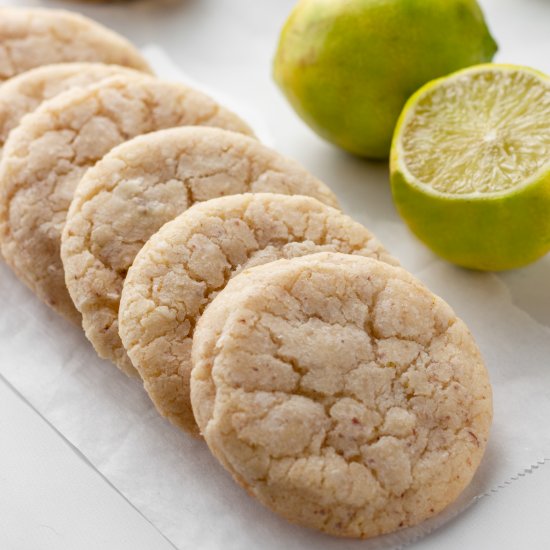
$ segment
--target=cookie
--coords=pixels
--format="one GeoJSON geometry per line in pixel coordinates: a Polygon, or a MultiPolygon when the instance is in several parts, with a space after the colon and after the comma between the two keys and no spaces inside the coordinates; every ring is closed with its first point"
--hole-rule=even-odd
{"type": "Polygon", "coordinates": [[[99,62],[130,67],[141,71],[152,72],[147,63],[138,51],[129,41],[103,26],[90,19],[69,11],[33,8],[7,8],[0,8],[0,82],[21,73],[43,65],[67,62],[99,62]]]}
{"type": "Polygon", "coordinates": [[[69,90],[44,103],[35,111],[24,118],[19,126],[11,132],[4,149],[0,166],[0,246],[5,259],[19,277],[44,301],[64,316],[76,322],[80,322],[80,315],[75,308],[66,288],[60,255],[61,233],[76,185],[85,172],[115,146],[138,135],[174,126],[195,125],[217,126],[250,134],[250,128],[235,115],[221,107],[207,96],[182,84],[161,81],[147,76],[120,75],[88,87],[69,90]]]}
{"type": "Polygon", "coordinates": [[[132,70],[115,65],[108,65],[100,63],[63,63],[35,68],[12,78],[0,85],[0,154],[10,131],[17,126],[25,114],[32,112],[43,102],[71,88],[86,86],[112,76],[126,72],[132,72],[132,70]]]}
{"type": "Polygon", "coordinates": [[[191,409],[189,390],[190,355],[194,326],[207,305],[234,274],[247,267],[270,262],[277,259],[304,255],[322,251],[336,251],[375,257],[391,262],[396,262],[366,228],[339,211],[311,197],[260,193],[237,195],[215,199],[196,205],[162,227],[139,252],[125,280],[119,311],[119,333],[132,362],[143,379],[145,387],[160,413],[178,426],[193,434],[199,434],[191,409]]]}
{"type": "Polygon", "coordinates": [[[266,506],[292,522],[338,536],[368,538],[416,524],[440,512],[455,499],[470,482],[484,454],[492,417],[492,395],[487,372],[470,332],[449,306],[404,270],[372,259],[331,253],[280,261],[246,271],[230,282],[205,311],[194,333],[191,391],[194,414],[210,449],[235,479],[266,506]]]}
{"type": "Polygon", "coordinates": [[[67,218],[62,237],[61,255],[64,266],[66,283],[73,302],[82,315],[84,331],[100,356],[112,361],[128,374],[137,374],[126,353],[118,335],[118,314],[121,290],[126,274],[136,255],[148,239],[162,226],[195,203],[226,195],[249,192],[265,191],[313,196],[330,205],[337,206],[336,199],[327,186],[315,178],[299,165],[247,136],[216,128],[183,127],[156,132],[136,138],[117,147],[87,172],[78,185],[67,218]]]}

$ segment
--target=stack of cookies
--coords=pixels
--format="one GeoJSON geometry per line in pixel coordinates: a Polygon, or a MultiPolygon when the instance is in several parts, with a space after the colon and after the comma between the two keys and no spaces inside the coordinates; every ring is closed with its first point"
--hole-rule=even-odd
{"type": "Polygon", "coordinates": [[[129,375],[140,378],[159,412],[184,431],[204,439],[217,459],[249,493],[288,520],[335,535],[365,538],[413,525],[441,511],[457,497],[471,479],[484,453],[492,416],[491,391],[485,367],[470,332],[447,305],[404,270],[367,229],[341,212],[331,190],[299,165],[259,143],[246,123],[196,89],[154,78],[136,48],[97,24],[65,11],[0,9],[0,172],[0,246],[5,262],[42,300],[68,319],[80,324],[97,352],[129,375]]]}

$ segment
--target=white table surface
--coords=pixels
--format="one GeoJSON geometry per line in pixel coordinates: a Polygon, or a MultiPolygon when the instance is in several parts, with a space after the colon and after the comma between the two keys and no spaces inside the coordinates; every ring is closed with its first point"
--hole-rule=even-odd
{"type": "MultiPolygon", "coordinates": [[[[263,112],[275,147],[298,160],[327,182],[339,176],[331,163],[340,167],[347,159],[317,138],[296,117],[276,89],[270,77],[270,65],[278,31],[293,4],[293,0],[155,0],[105,5],[55,1],[0,0],[0,5],[38,5],[77,9],[105,23],[127,36],[139,45],[154,43],[160,44],[186,73],[213,88],[217,88],[263,112]]],[[[75,450],[0,378],[0,549],[5,550],[143,550],[166,550],[175,548],[75,450]]],[[[550,549],[550,461],[483,499],[456,519],[426,538],[411,545],[413,549],[452,549],[475,548],[509,550],[521,548],[533,550],[550,549]]],[[[500,46],[499,60],[528,64],[550,73],[550,0],[486,0],[481,1],[500,46]]],[[[540,304],[541,315],[545,315],[550,304],[540,304]]]]}

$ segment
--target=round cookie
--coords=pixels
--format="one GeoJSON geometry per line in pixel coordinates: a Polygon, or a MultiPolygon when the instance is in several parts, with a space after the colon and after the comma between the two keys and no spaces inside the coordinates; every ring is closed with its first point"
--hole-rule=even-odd
{"type": "Polygon", "coordinates": [[[71,88],[87,86],[109,77],[127,72],[131,74],[134,70],[115,65],[108,65],[100,63],[60,63],[62,64],[48,65],[30,70],[12,78],[0,85],[0,153],[11,130],[17,126],[25,114],[32,112],[43,102],[71,88]]]}
{"type": "Polygon", "coordinates": [[[68,215],[62,237],[61,255],[68,289],[75,306],[82,315],[83,326],[87,336],[100,356],[113,362],[127,374],[137,374],[128,357],[118,334],[118,311],[123,282],[136,255],[149,238],[166,223],[196,203],[227,195],[264,191],[312,196],[332,206],[337,206],[337,200],[328,187],[295,162],[286,158],[249,137],[217,128],[195,127],[182,127],[156,132],[135,138],[115,148],[86,173],[78,185],[68,215]]]}
{"type": "Polygon", "coordinates": [[[216,126],[251,134],[250,128],[238,117],[220,106],[207,96],[182,84],[162,81],[147,76],[119,75],[88,87],[69,90],[44,103],[35,111],[24,118],[19,126],[11,132],[5,146],[0,167],[0,246],[5,259],[19,277],[44,301],[64,316],[76,322],[80,322],[80,315],[74,307],[65,285],[63,268],[60,256],[61,233],[76,185],[85,172],[115,146],[138,135],[170,127],[188,125],[216,126]]]}
{"type": "Polygon", "coordinates": [[[147,63],[138,51],[129,41],[96,22],[73,12],[62,10],[31,8],[6,8],[0,8],[0,82],[39,66],[65,62],[99,62],[130,67],[142,71],[151,72],[147,63]]]}
{"type": "Polygon", "coordinates": [[[327,253],[278,262],[248,270],[231,281],[206,310],[195,329],[191,386],[192,408],[209,448],[236,480],[265,505],[292,522],[339,536],[368,538],[416,524],[446,508],[470,482],[484,454],[492,417],[492,395],[487,372],[470,332],[449,306],[404,270],[369,258],[327,253]]]}
{"type": "Polygon", "coordinates": [[[324,251],[336,251],[375,257],[396,263],[367,229],[339,211],[310,197],[263,193],[228,196],[197,204],[161,228],[139,252],[126,278],[121,299],[119,317],[119,333],[130,358],[144,381],[145,387],[160,413],[180,427],[194,434],[199,433],[191,409],[189,390],[190,356],[194,325],[208,304],[233,275],[247,267],[286,258],[324,251]]]}

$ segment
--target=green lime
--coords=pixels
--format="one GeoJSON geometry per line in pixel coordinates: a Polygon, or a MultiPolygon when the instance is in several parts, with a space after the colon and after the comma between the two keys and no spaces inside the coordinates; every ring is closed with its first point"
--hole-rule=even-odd
{"type": "Polygon", "coordinates": [[[274,63],[274,77],[297,113],[320,135],[342,148],[358,155],[373,158],[387,158],[396,121],[408,97],[426,82],[465,67],[491,60],[498,47],[490,34],[476,0],[300,0],[293,10],[282,31],[274,63]]]}
{"type": "Polygon", "coordinates": [[[397,124],[391,152],[391,179],[393,196],[398,210],[413,232],[436,253],[455,264],[474,269],[495,271],[516,268],[534,261],[550,251],[550,77],[529,68],[508,65],[486,64],[464,70],[427,84],[409,99],[397,124]]]}

